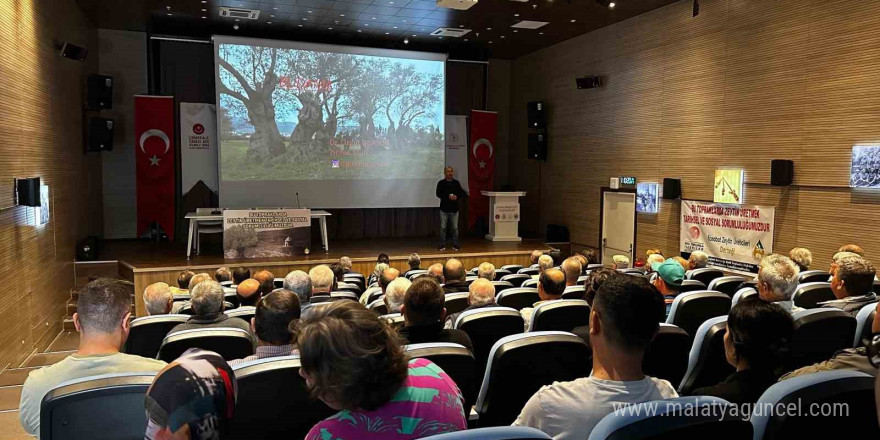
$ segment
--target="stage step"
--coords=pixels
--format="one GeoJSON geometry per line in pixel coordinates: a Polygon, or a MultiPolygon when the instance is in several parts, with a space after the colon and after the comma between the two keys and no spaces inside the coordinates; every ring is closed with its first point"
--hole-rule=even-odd
{"type": "Polygon", "coordinates": [[[63,320],[63,331],[68,332],[75,332],[76,330],[75,325],[73,321],[72,316],[66,316],[63,320]]]}
{"type": "Polygon", "coordinates": [[[19,414],[18,410],[0,411],[0,440],[32,440],[35,438],[25,432],[21,426],[19,420],[19,414]]]}
{"type": "Polygon", "coordinates": [[[52,365],[62,360],[71,354],[72,354],[77,350],[70,350],[68,351],[51,352],[41,353],[36,353],[32,355],[23,363],[21,367],[35,367],[52,365]]]}
{"type": "Polygon", "coordinates": [[[10,386],[0,387],[0,411],[12,410],[16,410],[19,408],[22,386],[20,385],[10,386]]]}
{"type": "Polygon", "coordinates": [[[23,384],[31,371],[41,368],[42,367],[28,367],[24,368],[18,368],[8,369],[0,373],[0,387],[19,385],[23,384]]]}

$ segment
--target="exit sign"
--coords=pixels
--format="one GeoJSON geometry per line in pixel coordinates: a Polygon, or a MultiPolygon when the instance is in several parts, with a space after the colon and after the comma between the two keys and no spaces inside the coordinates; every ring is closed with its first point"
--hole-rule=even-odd
{"type": "Polygon", "coordinates": [[[621,176],[619,179],[621,185],[636,185],[636,178],[633,176],[621,176]]]}

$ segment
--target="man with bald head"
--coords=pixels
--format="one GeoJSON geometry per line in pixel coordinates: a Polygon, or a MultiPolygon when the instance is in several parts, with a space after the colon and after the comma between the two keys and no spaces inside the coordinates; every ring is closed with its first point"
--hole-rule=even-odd
{"type": "Polygon", "coordinates": [[[213,281],[213,277],[210,274],[202,272],[204,273],[199,273],[193,276],[190,280],[188,285],[188,289],[191,294],[194,287],[200,283],[206,281],[213,281]]]}
{"type": "Polygon", "coordinates": [[[329,296],[335,286],[335,276],[329,266],[325,265],[319,265],[312,268],[309,272],[309,278],[311,279],[312,287],[312,296],[319,295],[329,296]]]}
{"type": "Polygon", "coordinates": [[[443,275],[443,271],[444,267],[442,263],[436,263],[428,267],[427,271],[427,275],[435,280],[439,284],[444,284],[445,280],[443,275]]]}
{"type": "Polygon", "coordinates": [[[563,293],[565,289],[566,277],[562,270],[554,268],[544,270],[540,275],[538,286],[538,292],[540,300],[531,307],[524,308],[519,312],[523,318],[525,331],[529,332],[530,321],[536,307],[546,302],[561,299],[563,293]]]}
{"type": "Polygon", "coordinates": [[[378,284],[383,294],[385,294],[386,290],[390,283],[396,279],[400,276],[399,270],[389,267],[381,272],[378,282],[378,284]]]}
{"type": "Polygon", "coordinates": [[[543,252],[539,250],[535,250],[531,252],[530,257],[530,264],[533,265],[538,264],[538,260],[543,254],[543,252]]]}
{"type": "Polygon", "coordinates": [[[468,307],[461,312],[450,314],[446,317],[444,328],[449,329],[454,328],[454,324],[458,317],[465,311],[489,307],[493,307],[497,305],[495,301],[495,287],[493,283],[487,279],[479,278],[469,285],[468,307]]]}
{"type": "Polygon", "coordinates": [[[462,188],[458,180],[454,179],[454,168],[448,165],[444,170],[444,179],[438,182],[436,188],[436,195],[440,200],[440,231],[441,239],[438,250],[446,250],[447,235],[451,235],[452,245],[453,249],[457,251],[460,249],[458,234],[458,229],[459,199],[463,198],[467,195],[462,188]]]}
{"type": "Polygon", "coordinates": [[[448,260],[443,267],[443,276],[446,282],[443,287],[444,293],[449,294],[449,293],[468,292],[468,285],[466,281],[466,272],[463,265],[459,260],[453,258],[448,260]]]}
{"type": "Polygon", "coordinates": [[[846,244],[848,245],[841,246],[838,250],[838,252],[849,252],[857,254],[860,257],[864,257],[865,252],[861,246],[854,244],[846,244]]]}
{"type": "Polygon", "coordinates": [[[260,290],[260,282],[253,278],[249,278],[239,283],[236,289],[236,295],[239,301],[240,306],[255,306],[261,297],[260,290]]]}
{"type": "Polygon", "coordinates": [[[582,272],[582,266],[579,259],[575,257],[571,257],[563,261],[561,267],[565,275],[565,283],[566,287],[576,285],[577,281],[580,276],[582,272]]]}
{"type": "Polygon", "coordinates": [[[267,270],[260,270],[253,275],[253,279],[257,280],[260,284],[260,292],[261,296],[266,295],[275,289],[274,282],[275,277],[273,273],[267,270]]]}
{"type": "Polygon", "coordinates": [[[284,289],[294,292],[299,297],[299,301],[301,312],[304,316],[306,312],[311,306],[310,300],[312,293],[312,281],[308,274],[298,269],[287,274],[284,280],[284,289]]]}
{"type": "Polygon", "coordinates": [[[171,313],[173,306],[173,295],[169,285],[163,282],[158,282],[150,285],[144,290],[143,299],[145,304],[147,315],[161,315],[171,313]]]}

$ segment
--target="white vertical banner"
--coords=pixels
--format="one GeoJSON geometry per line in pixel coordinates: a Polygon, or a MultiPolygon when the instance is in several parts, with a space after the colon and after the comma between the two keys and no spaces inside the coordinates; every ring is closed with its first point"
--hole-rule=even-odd
{"type": "Polygon", "coordinates": [[[467,116],[459,115],[447,115],[445,118],[445,124],[446,134],[445,138],[446,148],[445,156],[446,160],[446,165],[454,167],[454,176],[460,183],[465,192],[469,192],[468,179],[468,163],[467,116]]]}
{"type": "Polygon", "coordinates": [[[218,192],[218,150],[216,118],[216,109],[214,105],[201,103],[188,103],[180,102],[181,164],[181,193],[186,195],[200,180],[214,192],[218,192]]]}

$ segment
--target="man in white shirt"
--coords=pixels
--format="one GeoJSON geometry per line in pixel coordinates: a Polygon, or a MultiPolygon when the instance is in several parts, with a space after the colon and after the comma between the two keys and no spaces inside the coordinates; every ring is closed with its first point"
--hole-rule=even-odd
{"type": "Polygon", "coordinates": [[[591,313],[589,338],[593,354],[593,368],[591,376],[568,382],[559,382],[543,387],[530,398],[513,425],[534,427],[559,440],[585,439],[600,420],[617,408],[631,404],[676,397],[677,393],[668,381],[647,376],[642,372],[641,365],[646,350],[664,316],[665,309],[662,295],[642,277],[619,276],[609,278],[596,292],[591,313]]]}

